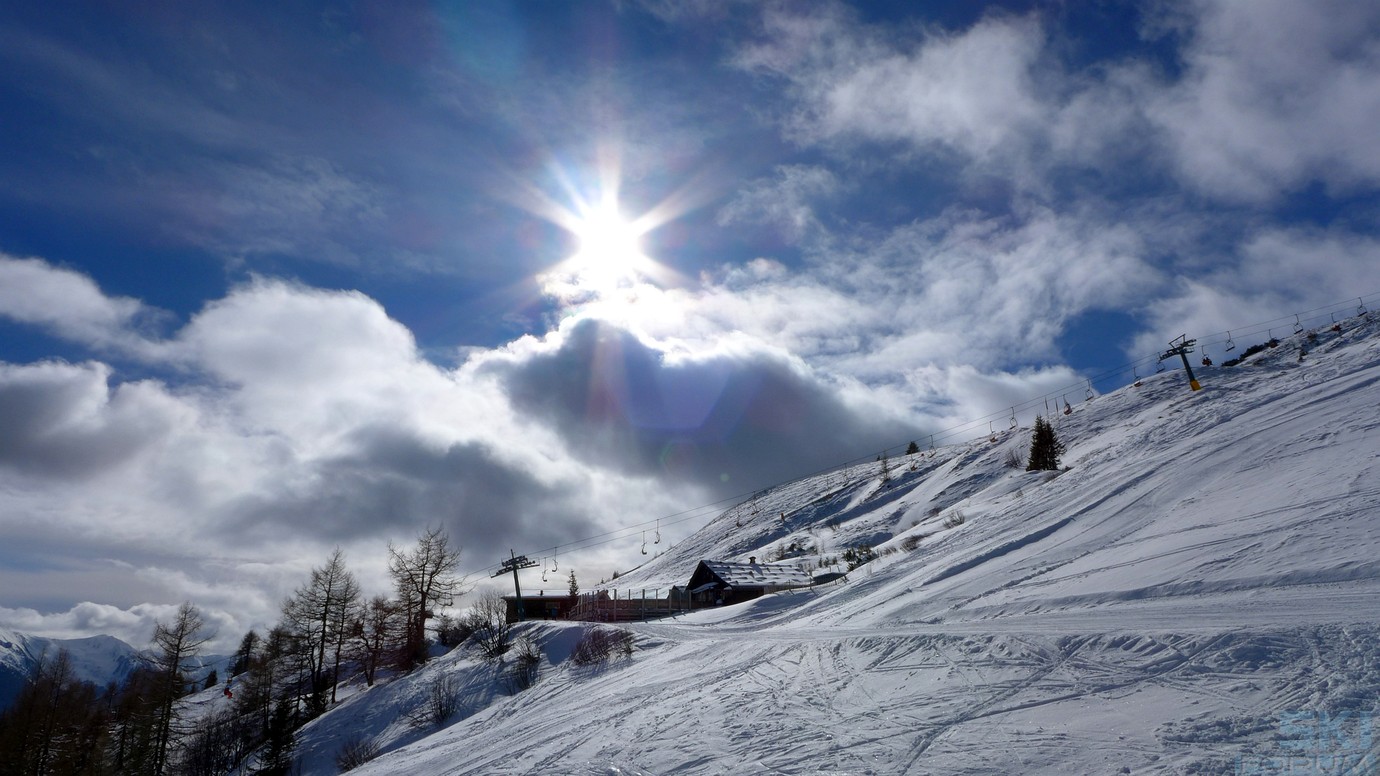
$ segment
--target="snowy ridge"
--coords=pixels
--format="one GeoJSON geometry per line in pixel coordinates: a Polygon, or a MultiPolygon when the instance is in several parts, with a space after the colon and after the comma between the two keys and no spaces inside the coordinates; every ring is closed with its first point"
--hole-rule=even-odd
{"type": "Polygon", "coordinates": [[[598,668],[573,666],[567,658],[583,624],[538,622],[520,627],[543,648],[542,672],[533,688],[515,693],[505,683],[503,670],[462,647],[405,679],[358,693],[301,731],[304,774],[335,773],[334,755],[349,736],[374,741],[382,755],[353,772],[365,774],[1078,773],[1263,773],[1283,756],[1344,765],[1327,773],[1369,772],[1380,752],[1366,721],[1380,698],[1380,455],[1380,325],[1353,317],[1341,331],[1295,336],[1232,367],[1199,370],[1204,390],[1190,394],[1179,371],[1088,401],[1053,419],[1071,469],[1056,475],[1006,468],[1001,459],[1029,438],[1023,429],[892,461],[893,481],[882,483],[875,463],[803,479],[764,493],[725,512],[693,536],[616,581],[621,589],[683,584],[699,559],[773,559],[784,550],[817,562],[859,542],[877,545],[882,557],[852,571],[845,582],[635,625],[636,653],[598,668]],[[441,728],[420,728],[404,719],[441,675],[463,688],[462,711],[441,728]]]}
{"type": "Polygon", "coordinates": [[[58,639],[29,635],[0,628],[0,708],[7,707],[17,694],[40,659],[46,655],[50,659],[63,649],[68,652],[75,677],[103,687],[110,682],[122,682],[137,665],[139,660],[138,651],[116,638],[103,635],[77,639],[58,639]]]}

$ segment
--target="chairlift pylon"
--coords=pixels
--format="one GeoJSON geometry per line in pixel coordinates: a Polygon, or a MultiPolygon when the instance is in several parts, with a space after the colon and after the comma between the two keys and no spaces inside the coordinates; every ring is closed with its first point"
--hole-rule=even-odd
{"type": "Polygon", "coordinates": [[[1235,349],[1235,345],[1231,335],[1231,333],[1228,329],[1227,334],[1227,338],[1225,346],[1225,351],[1230,352],[1235,349]]]}

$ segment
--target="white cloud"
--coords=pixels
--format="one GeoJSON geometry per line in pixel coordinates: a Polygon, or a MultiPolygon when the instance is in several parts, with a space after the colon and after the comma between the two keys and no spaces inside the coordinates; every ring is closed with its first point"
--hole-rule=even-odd
{"type": "Polygon", "coordinates": [[[24,632],[40,634],[55,638],[79,638],[95,634],[111,635],[137,647],[145,646],[151,639],[155,622],[161,618],[168,619],[177,609],[177,604],[143,604],[127,609],[84,601],[63,612],[42,613],[30,608],[14,608],[0,607],[0,621],[8,627],[24,632]]]}
{"type": "Polygon", "coordinates": [[[866,143],[959,160],[963,171],[1007,179],[1024,191],[1048,194],[1053,172],[1097,171],[1113,186],[1119,177],[1170,172],[1204,194],[1234,202],[1266,202],[1316,181],[1345,196],[1380,182],[1380,150],[1373,141],[1373,128],[1380,123],[1380,47],[1373,35],[1380,13],[1374,5],[1346,0],[1309,4],[1278,0],[1251,3],[1193,0],[1178,7],[1143,8],[1147,35],[1178,35],[1182,72],[1171,76],[1138,57],[1112,60],[1094,69],[1074,70],[1064,63],[1039,13],[1018,17],[991,13],[963,30],[871,28],[838,7],[778,7],[766,13],[761,38],[740,48],[737,66],[787,81],[792,102],[782,119],[785,133],[803,143],[866,143]]]}
{"type": "Polygon", "coordinates": [[[789,117],[787,131],[806,142],[849,137],[885,142],[900,141],[917,145],[936,144],[978,158],[989,157],[1030,130],[1046,111],[1036,94],[1031,71],[1040,57],[1044,37],[1038,20],[1032,17],[989,16],[960,35],[931,29],[908,39],[894,39],[861,26],[848,14],[832,7],[801,14],[795,9],[776,9],[765,14],[766,38],[743,48],[735,61],[742,68],[785,76],[791,83],[800,108],[789,117]]]}
{"type": "Polygon", "coordinates": [[[61,337],[96,348],[144,351],[149,347],[137,332],[138,327],[159,315],[134,298],[106,296],[88,276],[33,258],[20,258],[0,253],[0,315],[20,323],[42,327],[61,337]]]}
{"type": "MultiPolygon", "coordinates": [[[[149,648],[156,623],[170,624],[176,614],[180,604],[141,604],[125,608],[83,600],[66,611],[47,613],[24,607],[14,608],[0,607],[0,624],[25,633],[41,634],[48,637],[75,639],[100,634],[113,636],[138,649],[149,648]]],[[[198,606],[204,625],[201,635],[212,640],[202,649],[202,654],[230,654],[243,634],[240,624],[227,612],[198,606]]]]}
{"type": "Polygon", "coordinates": [[[914,369],[968,364],[992,373],[1057,359],[1059,342],[1069,321],[1090,310],[1122,309],[1135,305],[1143,294],[1161,287],[1165,278],[1148,262],[1146,240],[1130,225],[1110,221],[1098,212],[1059,213],[1033,205],[1010,217],[992,217],[956,208],[932,219],[898,227],[877,241],[851,243],[835,235],[809,248],[809,271],[788,272],[770,261],[708,279],[702,293],[677,297],[684,311],[673,329],[649,331],[667,338],[692,332],[736,331],[809,359],[810,364],[875,385],[904,382],[914,369]]]}
{"type": "MultiPolygon", "coordinates": [[[[1338,314],[1342,318],[1357,305],[1348,298],[1354,294],[1370,294],[1380,287],[1380,239],[1338,227],[1328,229],[1268,227],[1252,231],[1243,238],[1236,254],[1197,278],[1180,278],[1172,292],[1149,302],[1147,330],[1136,338],[1131,351],[1140,355],[1163,351],[1168,340],[1186,332],[1193,336],[1220,333],[1246,323],[1266,322],[1265,327],[1250,334],[1256,341],[1267,338],[1272,320],[1276,335],[1292,331],[1293,315],[1341,303],[1338,314]]],[[[1319,313],[1306,324],[1312,326],[1331,321],[1331,316],[1319,313]]],[[[1225,337],[1216,337],[1217,349],[1225,337]]],[[[1213,356],[1226,354],[1214,349],[1213,356]]]]}
{"type": "Polygon", "coordinates": [[[1181,80],[1148,97],[1148,110],[1168,135],[1179,175],[1201,191],[1232,200],[1255,201],[1271,199],[1316,180],[1343,192],[1380,183],[1380,150],[1374,142],[1374,128],[1380,124],[1380,47],[1374,35],[1380,12],[1374,4],[1341,0],[1303,4],[1286,0],[1264,0],[1247,4],[1203,0],[1189,4],[1196,17],[1183,56],[1186,72],[1181,80]]]}
{"type": "Polygon", "coordinates": [[[779,167],[771,179],[758,180],[740,188],[732,200],[719,211],[718,222],[722,225],[749,223],[764,223],[774,227],[790,242],[795,243],[807,237],[818,237],[822,229],[814,210],[819,202],[826,201],[840,191],[841,183],[833,173],[823,168],[797,165],[779,167]]]}

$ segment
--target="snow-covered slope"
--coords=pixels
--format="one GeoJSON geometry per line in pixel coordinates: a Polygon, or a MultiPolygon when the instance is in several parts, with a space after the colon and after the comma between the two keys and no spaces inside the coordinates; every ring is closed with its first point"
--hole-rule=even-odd
{"type": "Polygon", "coordinates": [[[699,558],[765,558],[793,545],[814,563],[858,542],[877,545],[883,556],[849,574],[845,582],[629,627],[637,636],[636,652],[600,668],[578,668],[565,659],[584,625],[541,623],[523,627],[544,649],[542,672],[533,688],[511,693],[499,669],[460,649],[411,677],[358,694],[302,731],[305,773],[335,773],[334,754],[348,737],[372,741],[383,753],[358,773],[461,774],[918,773],[1277,773],[1288,757],[1296,772],[1348,773],[1377,762],[1368,716],[1380,695],[1380,325],[1352,318],[1342,331],[1297,336],[1234,367],[1201,370],[1202,392],[1190,393],[1180,372],[1159,375],[1054,417],[1069,471],[1032,474],[1002,465],[1007,450],[1026,447],[1029,431],[1019,430],[894,461],[892,482],[881,483],[877,463],[813,477],[762,493],[617,582],[620,588],[656,588],[684,582],[699,558]],[[461,711],[442,729],[422,729],[401,720],[445,676],[462,690],[461,711]]]}
{"type": "Polygon", "coordinates": [[[74,674],[77,678],[103,686],[112,681],[121,682],[137,664],[139,654],[133,647],[111,636],[96,636],[78,639],[56,639],[31,635],[0,629],[0,708],[5,708],[12,702],[37,663],[46,654],[50,660],[62,649],[69,653],[74,674]]]}

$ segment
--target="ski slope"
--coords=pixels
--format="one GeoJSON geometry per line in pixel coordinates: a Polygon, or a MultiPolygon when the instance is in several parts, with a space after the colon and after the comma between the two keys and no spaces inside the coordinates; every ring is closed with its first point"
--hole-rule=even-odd
{"type": "Polygon", "coordinates": [[[1355,317],[1342,330],[1295,336],[1235,367],[1202,369],[1203,391],[1190,393],[1181,372],[1165,372],[1054,417],[1069,470],[1033,474],[1002,465],[1007,450],[1028,445],[1026,428],[893,461],[893,481],[882,483],[876,463],[809,478],[768,491],[724,513],[695,535],[616,581],[620,589],[663,588],[686,581],[697,560],[765,558],[792,544],[810,547],[800,561],[819,562],[860,541],[876,545],[882,556],[834,584],[627,627],[637,636],[635,653],[599,667],[576,667],[568,658],[581,623],[528,623],[520,630],[541,645],[544,658],[536,685],[519,693],[505,682],[505,670],[461,647],[411,676],[359,692],[302,730],[298,748],[305,774],[336,773],[334,757],[346,739],[370,740],[381,754],[353,774],[527,774],[1370,773],[1380,758],[1368,724],[1380,690],[1380,325],[1355,317]],[[442,677],[454,683],[462,709],[440,728],[406,720],[442,677]],[[962,525],[944,527],[960,511],[962,525]]]}

